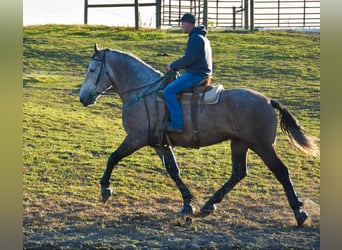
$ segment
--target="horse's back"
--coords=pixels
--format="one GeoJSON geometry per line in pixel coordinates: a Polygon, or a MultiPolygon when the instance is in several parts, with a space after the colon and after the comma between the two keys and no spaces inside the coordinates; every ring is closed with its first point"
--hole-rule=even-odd
{"type": "Polygon", "coordinates": [[[262,140],[268,143],[274,142],[276,134],[277,118],[275,111],[270,102],[270,99],[261,93],[254,90],[241,88],[237,88],[233,89],[228,89],[223,92],[221,97],[222,105],[225,106],[230,117],[230,121],[233,125],[237,134],[245,140],[251,142],[257,140],[262,140]]]}
{"type": "Polygon", "coordinates": [[[274,116],[274,110],[270,102],[270,99],[261,93],[257,91],[251,89],[241,88],[235,88],[233,89],[227,89],[221,93],[221,100],[223,105],[228,105],[230,112],[235,113],[239,113],[247,118],[256,114],[261,115],[261,114],[268,115],[274,116]]]}
{"type": "MultiPolygon", "coordinates": [[[[199,138],[200,146],[206,146],[234,138],[243,140],[250,145],[260,143],[269,145],[275,141],[277,120],[275,112],[268,98],[259,92],[249,89],[235,88],[237,89],[227,89],[222,91],[218,104],[199,106],[197,115],[199,138]]],[[[172,134],[171,137],[175,145],[189,147],[193,145],[192,136],[193,138],[193,130],[190,105],[183,105],[183,113],[184,117],[185,133],[181,134],[172,134]]]]}
{"type": "Polygon", "coordinates": [[[245,88],[231,88],[233,89],[228,89],[224,90],[222,94],[227,95],[228,99],[237,103],[248,105],[252,104],[253,105],[257,104],[258,105],[265,103],[263,102],[269,103],[269,98],[266,97],[266,96],[259,92],[251,89],[245,88]]]}

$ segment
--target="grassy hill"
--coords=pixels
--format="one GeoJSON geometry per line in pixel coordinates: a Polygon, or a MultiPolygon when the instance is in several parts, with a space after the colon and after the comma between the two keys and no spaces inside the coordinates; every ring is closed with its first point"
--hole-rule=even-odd
{"type": "MultiPolygon", "coordinates": [[[[95,106],[85,108],[80,104],[78,92],[91,59],[95,42],[101,46],[131,52],[160,71],[165,72],[165,66],[182,55],[185,48],[187,37],[179,31],[142,30],[138,32],[130,29],[99,26],[44,25],[24,27],[23,56],[23,166],[24,244],[25,248],[109,248],[167,248],[187,246],[210,248],[319,248],[320,217],[319,212],[320,176],[320,159],[307,159],[293,148],[279,129],[277,143],[277,152],[289,169],[293,183],[307,210],[311,215],[309,223],[302,229],[294,228],[295,222],[281,186],[259,158],[251,151],[248,158],[249,172],[247,177],[233,189],[219,206],[216,214],[203,218],[195,218],[189,223],[175,216],[182,203],[181,195],[152,149],[146,147],[121,161],[112,176],[112,185],[115,193],[105,205],[99,203],[99,179],[102,175],[108,157],[122,141],[125,135],[121,122],[121,103],[118,96],[101,97],[95,106]],[[160,56],[165,52],[169,56],[160,56]]],[[[320,138],[320,34],[287,32],[258,32],[254,33],[214,31],[208,34],[213,49],[214,71],[213,84],[222,84],[227,88],[241,87],[254,89],[282,102],[297,118],[308,134],[320,138]]],[[[200,207],[230,176],[231,166],[229,141],[198,150],[175,148],[183,179],[195,195],[194,204],[200,207]]]]}

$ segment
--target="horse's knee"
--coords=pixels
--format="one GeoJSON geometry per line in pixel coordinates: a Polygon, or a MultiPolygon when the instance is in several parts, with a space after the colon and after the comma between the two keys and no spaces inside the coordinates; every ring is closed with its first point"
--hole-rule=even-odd
{"type": "Polygon", "coordinates": [[[247,176],[247,169],[244,165],[244,167],[233,167],[232,176],[232,178],[238,182],[243,179],[243,178],[247,176]]]}
{"type": "Polygon", "coordinates": [[[167,164],[166,168],[168,172],[172,179],[173,179],[179,176],[180,172],[177,166],[173,166],[172,164],[168,165],[167,164]]]}
{"type": "Polygon", "coordinates": [[[247,169],[245,166],[244,169],[243,167],[239,173],[241,173],[239,175],[241,179],[242,179],[247,176],[247,169]]]}

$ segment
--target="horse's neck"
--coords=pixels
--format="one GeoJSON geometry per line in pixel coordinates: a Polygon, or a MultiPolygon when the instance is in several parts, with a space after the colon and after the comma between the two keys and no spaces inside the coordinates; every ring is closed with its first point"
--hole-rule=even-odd
{"type": "Polygon", "coordinates": [[[117,61],[114,65],[116,72],[120,70],[117,75],[119,83],[121,84],[119,92],[124,92],[129,93],[131,89],[133,93],[134,89],[139,89],[139,88],[154,82],[159,79],[162,75],[161,73],[153,68],[142,61],[130,55],[118,52],[115,52],[119,54],[115,56],[117,61]]]}

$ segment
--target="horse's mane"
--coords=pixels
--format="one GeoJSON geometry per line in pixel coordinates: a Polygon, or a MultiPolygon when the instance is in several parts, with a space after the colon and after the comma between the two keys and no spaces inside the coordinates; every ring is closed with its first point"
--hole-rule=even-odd
{"type": "Polygon", "coordinates": [[[158,75],[162,75],[162,73],[158,70],[154,68],[150,65],[145,62],[144,61],[133,54],[129,52],[126,52],[114,49],[108,49],[110,48],[104,50],[106,51],[110,51],[118,54],[124,57],[125,57],[125,61],[133,61],[134,63],[138,63],[149,69],[154,72],[158,74],[158,75]]]}

